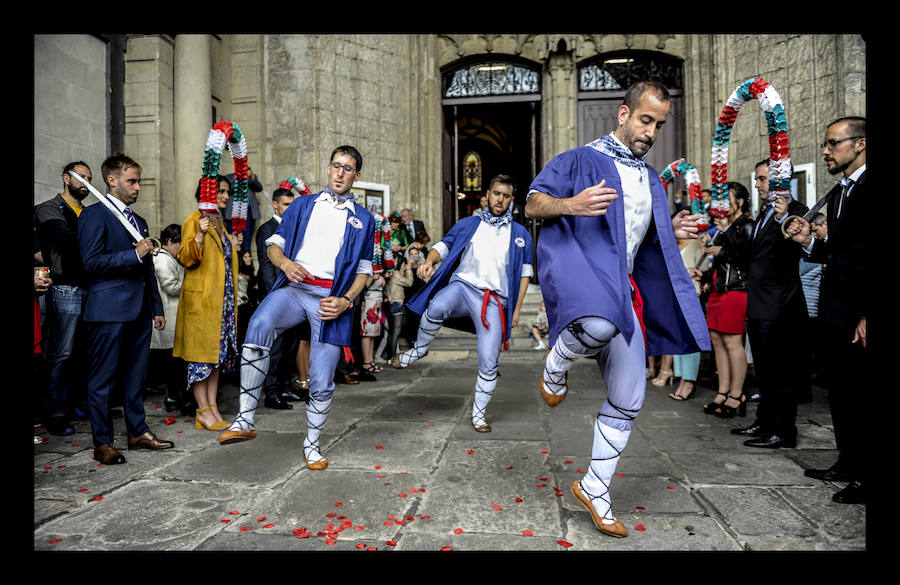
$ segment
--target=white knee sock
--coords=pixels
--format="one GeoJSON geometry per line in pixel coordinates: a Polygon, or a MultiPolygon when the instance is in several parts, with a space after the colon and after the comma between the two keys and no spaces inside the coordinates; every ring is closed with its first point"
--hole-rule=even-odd
{"type": "Polygon", "coordinates": [[[486,424],[485,415],[486,408],[491,399],[497,383],[497,376],[496,372],[492,377],[479,371],[476,383],[474,400],[472,414],[472,423],[476,426],[482,426],[486,424]]]}
{"type": "Polygon", "coordinates": [[[269,357],[269,348],[262,347],[245,344],[242,349],[240,373],[240,383],[239,406],[240,410],[234,421],[230,426],[228,430],[254,430],[254,417],[264,380],[268,369],[269,357]]]}
{"type": "Polygon", "coordinates": [[[320,452],[319,443],[320,432],[324,427],[332,401],[332,398],[322,401],[316,400],[310,397],[306,406],[306,413],[308,428],[307,436],[304,440],[304,454],[308,462],[315,462],[324,459],[320,452]]]}
{"type": "Polygon", "coordinates": [[[611,507],[611,501],[609,491],[609,485],[622,451],[627,443],[631,431],[622,431],[604,424],[598,418],[595,423],[592,450],[592,460],[588,471],[581,481],[581,487],[585,494],[591,499],[591,503],[600,516],[611,520],[615,519],[611,507]]]}
{"type": "Polygon", "coordinates": [[[428,317],[427,310],[423,313],[417,333],[417,338],[412,347],[399,355],[399,363],[401,368],[405,368],[427,354],[430,344],[442,325],[442,321],[435,321],[428,317]]]}

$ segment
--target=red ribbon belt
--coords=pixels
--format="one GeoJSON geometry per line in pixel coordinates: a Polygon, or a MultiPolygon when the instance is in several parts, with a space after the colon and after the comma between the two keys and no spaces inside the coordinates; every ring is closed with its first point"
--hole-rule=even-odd
{"type": "Polygon", "coordinates": [[[503,340],[500,351],[509,349],[509,342],[506,338],[506,329],[505,312],[503,308],[498,295],[491,290],[485,289],[481,313],[481,320],[483,325],[486,329],[490,329],[490,324],[487,320],[486,315],[487,309],[492,296],[497,302],[500,316],[500,324],[502,329],[501,338],[503,340]]]}
{"type": "Polygon", "coordinates": [[[321,279],[314,277],[309,278],[304,278],[301,282],[325,288],[331,288],[333,285],[333,280],[329,280],[321,279]]]}
{"type": "Polygon", "coordinates": [[[645,347],[646,349],[646,328],[644,323],[643,310],[643,303],[641,295],[632,275],[629,273],[629,278],[632,288],[632,294],[631,292],[633,306],[636,316],[638,317],[644,340],[645,347]]]}

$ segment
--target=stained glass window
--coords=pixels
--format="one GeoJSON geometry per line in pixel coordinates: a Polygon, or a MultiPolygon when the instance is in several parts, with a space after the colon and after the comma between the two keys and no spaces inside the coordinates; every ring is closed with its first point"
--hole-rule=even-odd
{"type": "Polygon", "coordinates": [[[683,89],[682,61],[676,57],[651,51],[626,51],[605,54],[579,67],[579,91],[624,90],[637,82],[646,80],[659,82],[669,89],[683,89]]]}
{"type": "Polygon", "coordinates": [[[503,95],[528,94],[540,93],[540,73],[536,70],[512,63],[496,62],[483,62],[456,69],[451,76],[445,76],[444,81],[445,85],[444,98],[503,95]]]}

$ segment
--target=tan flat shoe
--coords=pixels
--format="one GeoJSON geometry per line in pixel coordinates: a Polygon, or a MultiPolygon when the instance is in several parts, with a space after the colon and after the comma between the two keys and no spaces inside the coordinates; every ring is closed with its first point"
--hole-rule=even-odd
{"type": "Polygon", "coordinates": [[[219,444],[223,445],[241,442],[254,439],[257,435],[256,430],[228,430],[221,433],[217,439],[219,444]]]}
{"type": "Polygon", "coordinates": [[[597,529],[614,537],[621,538],[627,536],[627,530],[622,522],[615,518],[613,523],[603,523],[604,518],[600,516],[592,505],[590,500],[580,487],[579,480],[573,480],[570,487],[573,494],[576,498],[590,513],[593,521],[597,529]]]}

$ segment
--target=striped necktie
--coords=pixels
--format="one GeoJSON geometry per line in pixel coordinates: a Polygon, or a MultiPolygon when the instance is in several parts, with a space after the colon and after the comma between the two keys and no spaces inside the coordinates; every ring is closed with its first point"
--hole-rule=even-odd
{"type": "Polygon", "coordinates": [[[139,229],[130,206],[126,206],[123,211],[123,213],[130,223],[137,229],[139,229]]]}

